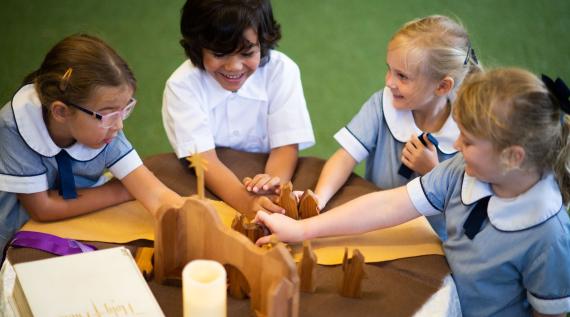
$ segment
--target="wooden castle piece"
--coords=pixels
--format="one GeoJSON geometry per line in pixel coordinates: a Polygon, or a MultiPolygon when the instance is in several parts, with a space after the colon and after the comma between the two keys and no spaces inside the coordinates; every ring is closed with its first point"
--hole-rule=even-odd
{"type": "Polygon", "coordinates": [[[315,194],[308,188],[303,194],[300,199],[299,206],[299,215],[301,219],[304,219],[316,216],[320,213],[320,209],[318,206],[318,200],[315,194]]]}
{"type": "MultiPolygon", "coordinates": [[[[245,215],[238,213],[232,223],[232,229],[246,236],[254,244],[260,237],[271,234],[265,226],[255,223],[251,223],[245,215]]],[[[238,299],[243,299],[247,298],[250,292],[250,288],[245,277],[237,268],[228,265],[226,268],[228,279],[228,291],[231,297],[238,299]]]]}
{"type": "Polygon", "coordinates": [[[187,199],[183,206],[179,208],[164,206],[159,209],[155,229],[155,278],[158,283],[169,283],[173,281],[180,281],[182,268],[190,261],[196,259],[209,259],[217,261],[224,265],[230,265],[238,269],[245,277],[250,287],[250,295],[252,310],[259,316],[298,316],[299,294],[299,280],[294,260],[282,243],[278,243],[269,250],[257,247],[240,233],[225,227],[213,207],[206,201],[192,197],[187,199]]]}
{"type": "Polygon", "coordinates": [[[316,289],[316,281],[315,283],[316,274],[315,270],[317,262],[317,255],[313,252],[310,240],[305,240],[303,243],[303,248],[302,259],[297,265],[298,270],[300,278],[300,291],[308,293],[313,293],[316,289]]]}
{"type": "Polygon", "coordinates": [[[353,298],[361,298],[361,284],[362,280],[365,276],[364,267],[364,257],[358,249],[354,249],[352,258],[348,260],[348,250],[346,247],[345,250],[342,267],[343,272],[343,276],[339,292],[341,296],[353,298]]]}
{"type": "Polygon", "coordinates": [[[297,200],[293,192],[293,187],[291,181],[286,184],[282,184],[279,199],[277,204],[286,210],[285,214],[290,217],[294,219],[299,219],[298,206],[297,200]]]}

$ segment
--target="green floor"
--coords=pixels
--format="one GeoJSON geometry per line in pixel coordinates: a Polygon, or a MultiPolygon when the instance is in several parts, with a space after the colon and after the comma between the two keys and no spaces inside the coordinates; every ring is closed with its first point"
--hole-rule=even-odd
{"type": "MultiPolygon", "coordinates": [[[[282,24],[283,38],[278,48],[295,60],[301,69],[304,88],[318,144],[301,154],[327,157],[338,147],[331,136],[351,118],[370,95],[383,86],[385,67],[385,50],[388,39],[399,26],[412,18],[438,13],[458,17],[469,30],[479,58],[488,66],[515,65],[565,78],[570,82],[570,42],[567,33],[570,28],[570,0],[515,0],[445,1],[406,0],[398,1],[370,0],[273,0],[276,19],[282,24]]],[[[180,37],[178,29],[179,14],[183,1],[131,0],[24,0],[3,0],[0,6],[0,20],[2,24],[0,60],[0,101],[7,102],[25,75],[38,67],[46,52],[56,41],[72,33],[85,32],[97,35],[109,42],[131,64],[139,83],[137,97],[139,104],[134,114],[126,123],[126,134],[142,156],[171,150],[163,130],[160,114],[163,86],[168,76],[184,59],[183,52],[177,43],[180,37]]]]}

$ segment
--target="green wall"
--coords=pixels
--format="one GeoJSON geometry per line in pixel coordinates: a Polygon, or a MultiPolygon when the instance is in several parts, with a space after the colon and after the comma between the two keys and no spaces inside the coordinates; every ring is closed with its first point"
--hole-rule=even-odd
{"type": "MultiPolygon", "coordinates": [[[[433,14],[443,14],[459,18],[470,32],[478,57],[487,66],[509,65],[525,67],[537,73],[543,72],[570,80],[570,42],[567,33],[570,28],[570,0],[535,1],[525,0],[435,1],[413,0],[392,1],[370,0],[273,0],[276,18],[282,26],[283,36],[279,48],[300,65],[304,88],[318,144],[301,154],[328,157],[338,147],[331,136],[351,118],[370,95],[383,86],[385,67],[385,52],[388,39],[405,22],[413,18],[433,14]]],[[[0,21],[2,21],[0,61],[0,100],[7,102],[26,74],[38,67],[45,54],[53,44],[65,36],[73,33],[84,32],[100,36],[114,47],[131,65],[139,82],[139,88],[136,96],[139,101],[136,111],[125,123],[126,134],[142,156],[171,150],[162,127],[160,112],[164,83],[168,76],[185,59],[179,44],[179,16],[183,1],[129,0],[56,0],[3,0],[0,6],[0,21]]]]}

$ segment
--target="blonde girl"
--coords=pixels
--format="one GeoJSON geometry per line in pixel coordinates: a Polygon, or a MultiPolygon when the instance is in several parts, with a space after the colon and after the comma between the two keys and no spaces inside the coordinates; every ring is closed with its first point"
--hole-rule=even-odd
{"type": "MultiPolygon", "coordinates": [[[[436,15],[410,21],[396,32],[388,44],[387,53],[387,71],[385,79],[386,87],[373,94],[350,123],[338,131],[334,136],[341,146],[325,164],[315,189],[321,209],[347,180],[356,164],[367,159],[365,177],[383,189],[393,188],[407,183],[413,175],[423,175],[435,167],[439,162],[451,158],[456,152],[452,145],[459,133],[456,125],[451,116],[451,103],[458,88],[466,76],[481,69],[476,58],[467,33],[464,27],[448,17],[436,15]]],[[[427,218],[441,237],[445,239],[445,230],[442,215],[427,218]]]]}
{"type": "MultiPolygon", "coordinates": [[[[499,69],[473,76],[460,88],[453,112],[461,133],[454,145],[462,153],[440,164],[426,175],[416,178],[404,186],[363,196],[319,216],[297,222],[281,215],[258,213],[257,221],[265,223],[281,241],[300,241],[317,237],[359,233],[400,224],[422,215],[444,214],[448,238],[443,244],[457,289],[464,316],[541,316],[545,314],[561,316],[570,309],[570,222],[566,208],[570,195],[569,121],[563,110],[570,113],[569,92],[560,80],[554,85],[548,84],[555,93],[551,93],[537,77],[526,71],[518,69],[499,69]]],[[[258,244],[266,242],[269,237],[259,239],[258,244]]]]}

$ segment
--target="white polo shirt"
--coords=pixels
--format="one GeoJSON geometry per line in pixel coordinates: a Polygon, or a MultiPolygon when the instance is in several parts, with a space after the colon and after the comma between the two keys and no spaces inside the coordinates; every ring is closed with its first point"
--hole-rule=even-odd
{"type": "Polygon", "coordinates": [[[299,149],[307,148],[315,143],[313,131],[302,88],[299,68],[291,59],[277,51],[270,51],[270,61],[258,69],[249,77],[240,90],[235,93],[224,89],[206,72],[196,67],[188,60],[181,64],[167,81],[163,97],[162,116],[165,129],[170,143],[179,159],[197,152],[202,152],[218,147],[227,147],[241,151],[267,153],[273,148],[293,144],[299,144],[299,149]]]}

